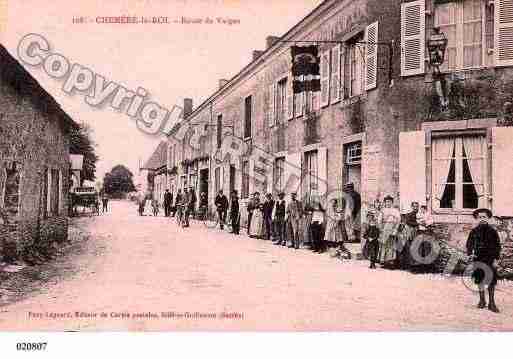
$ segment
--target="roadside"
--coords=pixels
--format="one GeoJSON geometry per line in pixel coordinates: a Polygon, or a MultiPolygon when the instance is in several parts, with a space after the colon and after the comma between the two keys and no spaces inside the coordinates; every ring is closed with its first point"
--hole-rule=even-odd
{"type": "Polygon", "coordinates": [[[0,307],[16,302],[45,291],[48,287],[61,281],[71,278],[80,271],[73,257],[79,256],[87,250],[90,234],[85,229],[84,221],[80,219],[71,219],[69,229],[69,239],[55,250],[53,259],[44,263],[31,266],[22,262],[17,262],[11,265],[0,262],[0,307]]]}

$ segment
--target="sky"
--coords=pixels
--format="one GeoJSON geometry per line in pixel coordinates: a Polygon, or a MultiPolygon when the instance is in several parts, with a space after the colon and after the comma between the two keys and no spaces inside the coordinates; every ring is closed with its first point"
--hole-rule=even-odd
{"type": "MultiPolygon", "coordinates": [[[[76,63],[89,68],[94,73],[134,91],[140,86],[148,92],[147,100],[151,100],[170,110],[174,105],[183,106],[183,98],[192,98],[195,107],[208,98],[217,88],[219,79],[230,79],[251,61],[252,51],[265,49],[265,37],[271,35],[281,36],[318,5],[322,0],[132,0],[99,1],[95,0],[76,2],[71,6],[69,0],[40,1],[32,0],[9,0],[7,8],[7,22],[3,24],[2,42],[11,54],[16,57],[18,45],[23,37],[30,33],[41,35],[50,43],[50,52],[63,55],[71,65],[76,63]],[[113,16],[168,17],[169,24],[113,24],[97,23],[97,17],[109,17],[113,16]],[[212,18],[213,24],[173,23],[183,17],[193,19],[212,18]],[[218,18],[235,20],[233,24],[216,22],[218,18]],[[85,23],[73,23],[73,18],[85,17],[85,23]]],[[[76,92],[70,95],[63,91],[66,75],[61,79],[50,77],[41,66],[25,66],[29,71],[75,121],[88,123],[93,129],[93,139],[97,145],[96,152],[101,157],[97,165],[97,180],[102,180],[105,173],[118,164],[124,164],[137,176],[139,160],[145,161],[164,137],[145,134],[137,128],[135,121],[123,111],[118,111],[110,107],[95,108],[85,102],[86,93],[76,92]]]]}

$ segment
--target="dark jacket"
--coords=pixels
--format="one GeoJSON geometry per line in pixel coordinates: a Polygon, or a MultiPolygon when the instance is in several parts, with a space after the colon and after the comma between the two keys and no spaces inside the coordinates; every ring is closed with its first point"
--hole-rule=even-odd
{"type": "Polygon", "coordinates": [[[468,255],[474,255],[477,261],[485,263],[491,263],[500,256],[501,248],[500,240],[497,231],[491,226],[487,224],[479,224],[478,226],[472,229],[469,235],[466,246],[468,255]]]}
{"type": "Polygon", "coordinates": [[[231,198],[230,215],[233,219],[234,218],[238,217],[239,213],[239,202],[238,197],[233,197],[231,198]]]}
{"type": "Polygon", "coordinates": [[[216,206],[218,211],[225,211],[228,209],[228,205],[229,205],[227,197],[223,194],[224,195],[220,195],[218,194],[215,199],[215,202],[214,202],[216,206]]]}
{"type": "Polygon", "coordinates": [[[170,206],[172,205],[173,197],[172,193],[168,192],[166,192],[164,196],[164,206],[170,206]]]}
{"type": "Polygon", "coordinates": [[[175,202],[175,206],[177,206],[181,204],[183,196],[182,193],[178,193],[176,196],[175,202]]]}
{"type": "Polygon", "coordinates": [[[418,227],[417,216],[417,212],[412,211],[404,215],[404,223],[411,227],[417,228],[418,227]]]}
{"type": "Polygon", "coordinates": [[[282,200],[278,200],[275,205],[276,206],[275,213],[275,218],[282,218],[282,220],[285,216],[286,208],[286,204],[285,200],[281,201],[282,200]]]}
{"type": "Polygon", "coordinates": [[[265,201],[263,204],[263,208],[262,210],[264,219],[265,218],[271,218],[275,202],[274,200],[269,200],[271,201],[265,201]]]}

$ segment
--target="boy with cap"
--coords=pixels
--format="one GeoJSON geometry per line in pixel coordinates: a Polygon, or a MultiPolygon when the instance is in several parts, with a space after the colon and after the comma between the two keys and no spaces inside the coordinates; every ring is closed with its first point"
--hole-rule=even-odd
{"type": "Polygon", "coordinates": [[[500,313],[495,303],[494,293],[498,275],[495,263],[499,258],[501,250],[501,246],[499,236],[496,230],[489,224],[489,220],[492,216],[492,212],[488,209],[484,208],[474,210],[473,215],[478,221],[478,225],[471,230],[466,244],[467,250],[467,254],[473,259],[473,271],[472,276],[479,289],[480,300],[478,306],[480,309],[485,308],[486,302],[484,288],[488,284],[489,301],[488,308],[491,312],[500,313]]]}

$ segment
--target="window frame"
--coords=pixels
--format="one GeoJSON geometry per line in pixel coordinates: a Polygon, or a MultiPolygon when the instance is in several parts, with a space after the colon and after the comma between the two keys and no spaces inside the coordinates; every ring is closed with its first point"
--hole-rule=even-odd
{"type": "Polygon", "coordinates": [[[249,95],[244,98],[244,129],[243,127],[244,134],[243,138],[248,139],[252,138],[253,116],[253,100],[252,95],[249,95]],[[248,101],[249,99],[249,104],[250,110],[248,113],[248,101]]]}
{"type": "Polygon", "coordinates": [[[276,121],[275,122],[276,125],[283,124],[287,119],[287,113],[285,112],[287,103],[287,98],[288,76],[281,77],[276,83],[276,93],[275,100],[274,105],[275,103],[275,108],[274,112],[276,121]],[[282,90],[281,92],[282,98],[280,98],[280,89],[282,90]],[[277,105],[281,102],[281,108],[277,105]],[[277,111],[280,109],[282,111],[277,111]]]}
{"type": "MultiPolygon", "coordinates": [[[[489,13],[495,16],[494,9],[495,4],[491,2],[480,1],[481,7],[481,64],[477,66],[464,67],[464,51],[465,47],[464,38],[465,24],[470,22],[465,22],[464,17],[464,1],[468,0],[463,0],[442,4],[433,4],[433,23],[435,27],[455,26],[456,60],[456,65],[453,69],[443,66],[441,68],[441,73],[449,73],[463,71],[468,71],[490,67],[495,67],[495,61],[494,56],[489,57],[495,51],[494,47],[490,48],[488,46],[487,36],[492,36],[492,40],[494,38],[496,29],[495,22],[495,18],[492,19],[493,27],[493,31],[491,35],[487,34],[488,26],[488,15],[489,13]],[[437,7],[446,5],[451,3],[456,9],[455,19],[460,19],[460,23],[456,21],[454,24],[445,24],[439,25],[437,13],[437,7]],[[492,8],[491,13],[490,8],[492,8]]],[[[446,50],[444,65],[448,64],[448,50],[446,50]]]]}
{"type": "Polygon", "coordinates": [[[282,156],[281,157],[277,157],[274,159],[273,170],[273,185],[274,189],[280,192],[284,190],[286,185],[285,180],[285,158],[286,157],[282,156]],[[277,165],[281,162],[281,166],[277,165]]]}
{"type": "Polygon", "coordinates": [[[319,190],[319,160],[318,156],[319,154],[318,149],[314,149],[309,151],[304,152],[304,171],[303,175],[305,183],[304,190],[304,197],[309,204],[311,200],[313,195],[317,195],[319,190]],[[315,166],[312,165],[314,164],[314,158],[315,160],[315,166]],[[315,187],[316,188],[311,184],[315,183],[315,187]],[[313,171],[313,166],[315,169],[313,171]]]}
{"type": "Polygon", "coordinates": [[[244,160],[243,162],[242,160],[241,173],[241,177],[242,175],[241,182],[241,199],[245,199],[249,198],[249,187],[250,177],[249,179],[250,173],[249,175],[250,167],[250,161],[248,160],[244,160]]]}
{"type": "Polygon", "coordinates": [[[438,216],[437,221],[454,221],[454,216],[458,217],[457,222],[462,221],[466,223],[472,215],[473,209],[438,209],[433,206],[433,199],[434,195],[433,188],[432,163],[433,151],[433,139],[439,136],[458,135],[485,135],[485,163],[483,176],[484,188],[484,196],[486,200],[483,207],[492,209],[492,192],[492,154],[490,149],[492,141],[492,128],[497,126],[497,118],[486,118],[484,119],[474,119],[454,121],[426,122],[422,124],[422,129],[426,134],[426,161],[425,165],[426,185],[426,195],[428,199],[428,204],[432,214],[438,216]]]}
{"type": "Polygon", "coordinates": [[[223,118],[223,114],[221,113],[217,115],[216,121],[216,143],[217,149],[221,148],[222,144],[222,134],[223,118]]]}

